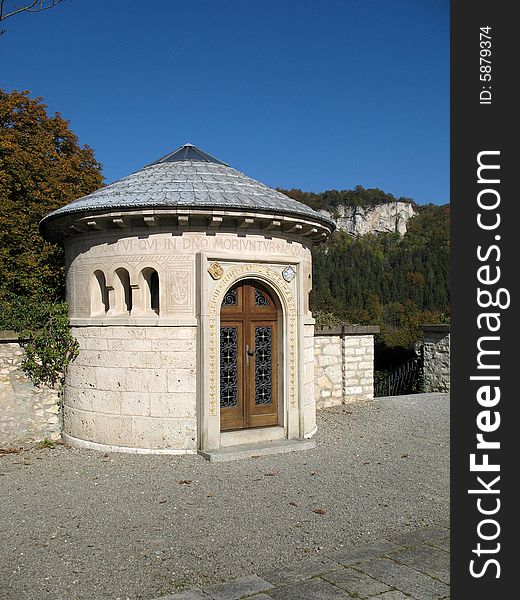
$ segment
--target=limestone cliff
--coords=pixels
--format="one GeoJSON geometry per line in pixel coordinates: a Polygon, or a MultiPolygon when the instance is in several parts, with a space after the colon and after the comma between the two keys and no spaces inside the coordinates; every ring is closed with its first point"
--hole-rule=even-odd
{"type": "Polygon", "coordinates": [[[394,201],[365,208],[358,206],[352,206],[340,205],[336,207],[331,211],[320,209],[319,212],[330,217],[336,222],[338,229],[349,233],[356,236],[361,236],[371,233],[375,234],[384,233],[393,233],[397,232],[403,235],[406,233],[408,220],[417,213],[412,203],[403,201],[394,201]]]}

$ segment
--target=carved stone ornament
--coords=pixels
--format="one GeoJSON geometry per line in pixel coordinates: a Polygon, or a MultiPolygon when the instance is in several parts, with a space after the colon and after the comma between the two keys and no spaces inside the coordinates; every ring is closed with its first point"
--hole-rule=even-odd
{"type": "Polygon", "coordinates": [[[282,272],[283,277],[286,281],[290,283],[294,278],[296,276],[296,272],[294,268],[291,266],[287,266],[282,272]]]}
{"type": "Polygon", "coordinates": [[[214,280],[218,280],[219,279],[223,276],[224,272],[224,270],[220,264],[216,261],[214,261],[208,268],[208,272],[214,280]]]}

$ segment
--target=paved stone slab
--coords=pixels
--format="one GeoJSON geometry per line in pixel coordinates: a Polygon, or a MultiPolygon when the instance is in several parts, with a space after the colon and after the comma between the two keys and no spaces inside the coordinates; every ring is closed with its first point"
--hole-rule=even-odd
{"type": "Polygon", "coordinates": [[[251,575],[231,581],[212,585],[203,588],[203,591],[213,600],[237,600],[243,597],[271,589],[273,585],[257,575],[251,575]]]}
{"type": "Polygon", "coordinates": [[[450,557],[445,551],[431,546],[424,545],[392,554],[391,558],[399,562],[407,565],[449,584],[450,580],[450,557]]]}
{"type": "Polygon", "coordinates": [[[261,574],[263,578],[276,586],[278,586],[311,578],[315,576],[324,574],[337,569],[342,569],[343,567],[331,559],[323,557],[317,558],[307,558],[298,563],[282,568],[274,570],[261,574]]]}
{"type": "Polygon", "coordinates": [[[361,598],[366,598],[392,589],[386,584],[352,568],[344,568],[323,575],[322,578],[343,589],[352,594],[356,594],[361,598]]]}
{"type": "Polygon", "coordinates": [[[201,590],[197,588],[195,589],[189,590],[168,595],[157,598],[154,600],[210,600],[210,597],[201,590]]]}
{"type": "Polygon", "coordinates": [[[271,591],[269,595],[276,600],[351,600],[355,598],[346,592],[319,578],[314,578],[280,588],[271,591]]]}
{"type": "Polygon", "coordinates": [[[449,586],[404,564],[399,564],[390,559],[376,559],[361,564],[359,568],[364,572],[405,593],[412,596],[418,600],[438,600],[447,596],[450,592],[449,586]]]}
{"type": "Polygon", "coordinates": [[[431,542],[440,538],[444,538],[449,534],[449,530],[440,526],[433,526],[429,527],[418,529],[408,533],[400,534],[387,539],[398,546],[411,547],[419,545],[425,542],[431,542]]]}
{"type": "Polygon", "coordinates": [[[370,600],[410,600],[410,596],[408,596],[397,590],[393,590],[395,591],[390,591],[376,596],[370,597],[370,600]]]}
{"type": "Polygon", "coordinates": [[[448,536],[447,538],[435,540],[431,542],[428,543],[433,546],[443,550],[449,553],[451,548],[450,539],[448,536]]]}
{"type": "Polygon", "coordinates": [[[399,549],[399,546],[387,540],[382,540],[376,542],[357,547],[352,547],[329,554],[328,556],[339,563],[343,565],[349,566],[375,557],[384,556],[399,549]]]}

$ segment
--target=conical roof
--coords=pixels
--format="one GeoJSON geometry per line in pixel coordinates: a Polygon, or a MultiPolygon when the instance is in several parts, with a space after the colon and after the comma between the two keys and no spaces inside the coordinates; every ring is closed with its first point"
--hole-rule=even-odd
{"type": "Polygon", "coordinates": [[[61,217],[111,210],[123,211],[160,208],[185,209],[234,209],[280,215],[296,216],[318,222],[331,232],[335,227],[334,222],[309,207],[247,176],[190,144],[186,144],[174,151],[128,176],[74,201],[46,216],[40,223],[42,231],[46,237],[51,237],[52,222],[61,217]]]}

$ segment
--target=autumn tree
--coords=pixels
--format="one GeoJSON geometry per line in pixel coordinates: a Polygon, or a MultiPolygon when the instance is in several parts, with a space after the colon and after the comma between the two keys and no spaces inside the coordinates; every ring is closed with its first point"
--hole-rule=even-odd
{"type": "Polygon", "coordinates": [[[101,165],[97,162],[90,147],[80,145],[76,136],[69,128],[69,124],[59,113],[49,116],[41,98],[32,99],[28,91],[14,91],[10,93],[0,90],[0,300],[21,297],[45,300],[58,300],[63,297],[64,285],[64,264],[62,248],[44,241],[40,234],[37,223],[48,213],[102,186],[101,165]]]}

